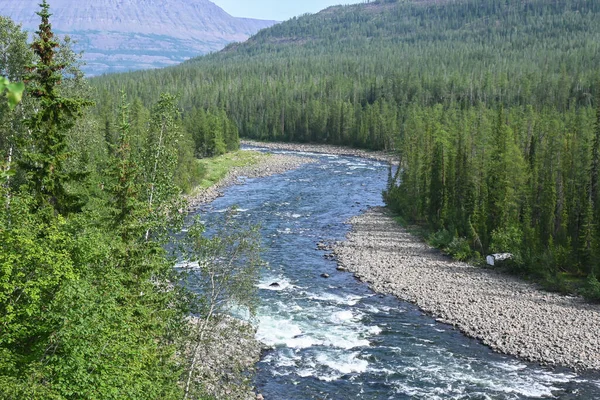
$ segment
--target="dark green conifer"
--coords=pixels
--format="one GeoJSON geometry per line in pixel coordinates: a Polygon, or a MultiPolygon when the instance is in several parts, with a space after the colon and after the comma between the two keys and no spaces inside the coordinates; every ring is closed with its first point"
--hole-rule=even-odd
{"type": "Polygon", "coordinates": [[[20,163],[27,176],[29,188],[36,199],[36,204],[39,209],[49,205],[57,213],[64,215],[80,209],[83,205],[82,199],[69,191],[69,183],[83,178],[79,173],[70,173],[66,171],[65,164],[68,158],[66,134],[68,130],[74,126],[76,119],[90,102],[77,98],[68,98],[61,95],[60,85],[63,78],[62,73],[67,66],[56,59],[59,44],[51,30],[49,4],[44,0],[38,13],[41,18],[41,23],[32,47],[37,58],[36,62],[28,67],[29,72],[26,77],[30,95],[37,100],[35,107],[37,111],[26,121],[31,133],[31,140],[20,163]]]}

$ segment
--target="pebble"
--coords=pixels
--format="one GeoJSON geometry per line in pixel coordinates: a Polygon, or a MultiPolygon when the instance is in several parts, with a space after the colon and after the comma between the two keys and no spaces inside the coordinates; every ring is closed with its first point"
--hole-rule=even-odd
{"type": "Polygon", "coordinates": [[[228,187],[238,184],[243,183],[238,177],[257,178],[280,174],[297,168],[305,164],[317,162],[313,158],[296,156],[287,154],[272,154],[262,159],[258,164],[242,167],[233,168],[223,179],[216,184],[187,197],[188,205],[188,211],[193,211],[202,205],[207,204],[222,196],[222,191],[228,187]]]}
{"type": "MultiPolygon", "coordinates": [[[[274,150],[286,150],[304,152],[308,152],[357,157],[380,161],[397,165],[398,156],[395,153],[379,151],[368,151],[346,147],[323,144],[309,144],[287,143],[270,143],[246,140],[242,140],[240,144],[266,148],[274,150]]],[[[358,201],[356,204],[360,204],[358,201]]]]}
{"type": "Polygon", "coordinates": [[[543,292],[534,285],[490,269],[479,268],[465,263],[454,261],[413,236],[395,222],[384,208],[378,207],[350,220],[352,227],[346,242],[336,244],[334,251],[340,266],[347,269],[377,292],[392,295],[415,304],[438,320],[456,327],[468,336],[476,338],[496,351],[545,365],[560,365],[579,370],[600,370],[600,306],[587,303],[578,297],[543,292]]]}

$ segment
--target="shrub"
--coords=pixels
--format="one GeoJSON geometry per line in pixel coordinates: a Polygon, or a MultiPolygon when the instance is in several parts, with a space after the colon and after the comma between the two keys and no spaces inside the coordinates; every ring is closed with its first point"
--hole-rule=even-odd
{"type": "Polygon", "coordinates": [[[431,246],[442,249],[446,249],[450,244],[453,241],[454,237],[450,232],[445,229],[442,229],[430,235],[428,239],[428,242],[431,246]]]}
{"type": "Polygon", "coordinates": [[[461,261],[466,261],[470,259],[472,255],[472,251],[469,244],[468,240],[462,237],[454,237],[450,244],[447,246],[446,251],[455,259],[461,261]]]}
{"type": "Polygon", "coordinates": [[[584,286],[581,291],[581,295],[582,295],[588,300],[596,302],[600,302],[600,283],[597,278],[594,274],[590,274],[584,286]]]}

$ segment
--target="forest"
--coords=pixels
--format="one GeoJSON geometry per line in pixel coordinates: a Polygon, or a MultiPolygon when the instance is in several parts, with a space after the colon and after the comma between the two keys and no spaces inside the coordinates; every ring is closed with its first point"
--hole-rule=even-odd
{"type": "Polygon", "coordinates": [[[177,92],[184,115],[198,109],[222,109],[235,123],[241,136],[260,140],[327,143],[398,152],[402,173],[392,178],[385,200],[404,220],[428,227],[433,243],[460,259],[479,259],[492,252],[512,253],[513,272],[541,279],[549,289],[570,290],[571,281],[588,280],[581,290],[590,298],[600,298],[596,276],[600,271],[600,202],[598,190],[600,58],[600,3],[590,0],[463,0],[454,2],[380,1],[330,8],[314,15],[305,15],[259,32],[246,43],[229,45],[225,50],[166,69],[100,77],[91,82],[99,90],[100,104],[110,104],[120,90],[150,103],[165,86],[177,92]]]}
{"type": "MultiPolygon", "coordinates": [[[[208,375],[198,361],[205,348],[215,347],[213,329],[224,321],[224,304],[233,299],[251,312],[255,306],[258,238],[253,228],[226,224],[229,230],[211,238],[203,236],[204,227],[199,221],[186,223],[189,236],[176,240],[173,233],[183,229],[185,204],[183,195],[202,175],[196,155],[216,155],[238,147],[237,129],[221,111],[200,110],[183,121],[175,97],[165,93],[147,107],[121,93],[112,120],[100,120],[93,112],[95,94],[78,67],[80,57],[72,51],[70,40],[57,38],[52,31],[50,6],[44,0],[38,13],[41,23],[30,44],[26,32],[8,18],[0,17],[0,206],[0,399],[212,399],[215,392],[206,388],[246,388],[251,384],[245,374],[234,375],[236,359],[221,366],[228,369],[228,382],[222,382],[218,367],[208,375]],[[234,268],[223,269],[223,259],[234,268]],[[218,289],[219,298],[208,295],[218,289]],[[194,273],[186,265],[197,265],[194,273]]],[[[241,335],[248,327],[232,326],[230,334],[241,335]]]]}
{"type": "Polygon", "coordinates": [[[182,193],[192,190],[203,176],[197,158],[214,156],[239,148],[239,137],[263,140],[325,143],[396,152],[400,167],[383,195],[387,203],[405,222],[426,227],[431,242],[459,259],[478,260],[492,252],[512,253],[511,271],[541,280],[548,289],[575,290],[591,299],[600,299],[600,67],[600,3],[594,0],[530,0],[380,1],[330,8],[314,15],[304,15],[262,31],[248,41],[167,69],[101,76],[88,81],[79,70],[80,57],[71,50],[70,40],[53,37],[50,10],[45,0],[40,11],[41,25],[30,45],[25,31],[8,19],[0,16],[0,90],[8,90],[0,105],[0,397],[10,399],[142,399],[209,398],[196,374],[199,345],[189,346],[206,338],[202,318],[217,318],[210,301],[187,289],[190,275],[174,267],[178,261],[172,249],[177,246],[192,263],[213,266],[234,252],[249,271],[205,271],[235,280],[221,282],[241,290],[228,294],[250,309],[254,307],[257,237],[229,226],[220,240],[205,239],[201,223],[195,223],[186,242],[172,245],[172,233],[184,224],[182,193]]]}

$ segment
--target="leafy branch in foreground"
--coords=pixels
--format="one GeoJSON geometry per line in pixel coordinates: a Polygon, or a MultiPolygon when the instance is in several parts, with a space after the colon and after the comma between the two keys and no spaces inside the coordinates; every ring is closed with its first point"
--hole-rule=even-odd
{"type": "MultiPolygon", "coordinates": [[[[188,350],[188,369],[186,373],[184,400],[193,395],[193,382],[201,382],[205,391],[219,399],[241,399],[251,385],[251,378],[246,374],[249,366],[253,366],[253,361],[244,364],[244,358],[252,357],[248,354],[230,354],[231,349],[227,341],[231,341],[233,337],[245,336],[248,343],[254,341],[254,332],[251,325],[234,319],[229,316],[233,310],[244,310],[251,318],[255,313],[258,302],[257,285],[259,269],[262,264],[260,257],[260,233],[258,227],[243,228],[236,220],[236,210],[232,209],[227,214],[217,230],[208,236],[203,225],[197,220],[191,227],[184,242],[186,285],[198,294],[194,312],[192,337],[190,341],[193,345],[188,350]]],[[[250,351],[258,347],[248,344],[250,351]]]]}
{"type": "Polygon", "coordinates": [[[10,110],[13,110],[21,101],[25,87],[22,82],[12,83],[5,77],[0,77],[0,93],[6,91],[6,95],[8,103],[10,110]]]}

